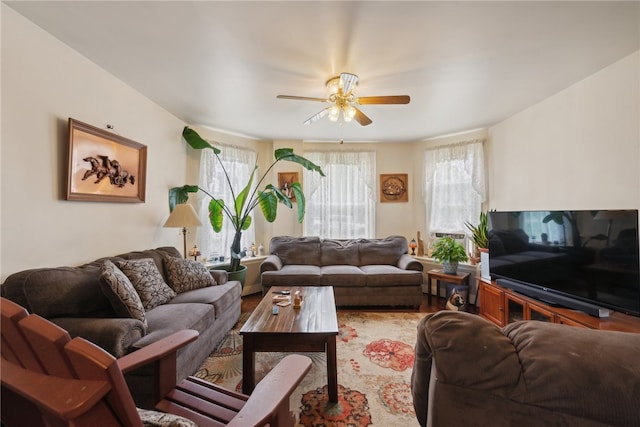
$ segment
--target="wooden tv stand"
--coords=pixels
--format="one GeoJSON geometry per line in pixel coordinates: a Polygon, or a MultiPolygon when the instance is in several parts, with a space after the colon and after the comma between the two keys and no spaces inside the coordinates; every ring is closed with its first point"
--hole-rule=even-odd
{"type": "Polygon", "coordinates": [[[500,286],[494,281],[489,282],[478,278],[478,284],[480,303],[479,314],[501,327],[518,320],[538,320],[585,328],[640,333],[640,318],[613,311],[608,318],[597,318],[576,310],[552,306],[540,301],[517,293],[510,289],[500,286]]]}

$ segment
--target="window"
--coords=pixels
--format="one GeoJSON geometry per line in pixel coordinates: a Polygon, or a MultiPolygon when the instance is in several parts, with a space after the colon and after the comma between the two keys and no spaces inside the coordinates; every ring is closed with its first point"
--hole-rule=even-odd
{"type": "Polygon", "coordinates": [[[457,233],[466,233],[465,221],[477,223],[485,197],[484,164],[483,145],[482,141],[473,141],[432,148],[425,151],[424,174],[424,197],[426,205],[426,221],[427,235],[434,232],[457,233]]]}
{"type": "Polygon", "coordinates": [[[303,183],[306,200],[306,211],[304,225],[304,235],[319,236],[323,238],[339,238],[343,239],[360,237],[371,238],[375,236],[375,195],[376,159],[375,152],[305,152],[305,157],[311,161],[321,166],[326,176],[322,177],[318,174],[305,170],[303,183]]]}
{"type": "MultiPolygon", "coordinates": [[[[225,216],[223,220],[223,226],[220,233],[215,233],[212,228],[208,216],[208,206],[211,198],[200,191],[197,194],[197,206],[198,214],[203,224],[198,230],[201,254],[206,257],[220,255],[224,255],[228,261],[235,231],[229,219],[225,216]]],[[[216,198],[222,198],[227,205],[233,200],[230,188],[222,168],[213,151],[209,149],[201,150],[199,186],[216,198]]],[[[251,172],[255,166],[257,157],[255,151],[228,146],[223,146],[219,155],[229,176],[233,188],[237,193],[246,186],[251,172]]],[[[249,229],[242,233],[241,248],[249,247],[255,240],[255,231],[252,223],[249,229]]],[[[252,212],[252,216],[261,214],[258,209],[252,212]]]]}

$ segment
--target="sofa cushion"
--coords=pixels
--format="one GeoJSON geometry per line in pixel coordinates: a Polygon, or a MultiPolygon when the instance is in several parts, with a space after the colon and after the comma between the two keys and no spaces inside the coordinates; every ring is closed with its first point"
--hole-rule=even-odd
{"type": "Polygon", "coordinates": [[[168,256],[164,258],[165,270],[169,286],[178,294],[183,292],[210,286],[216,285],[216,281],[211,275],[208,269],[200,262],[192,260],[168,256]]]}
{"type": "Polygon", "coordinates": [[[139,295],[143,305],[146,310],[150,310],[173,299],[177,295],[164,281],[153,259],[133,259],[131,260],[122,260],[116,261],[116,264],[130,280],[139,295]]]}
{"type": "Polygon", "coordinates": [[[145,310],[141,300],[133,285],[125,274],[111,261],[107,260],[103,262],[100,279],[100,287],[109,300],[116,314],[121,317],[128,317],[140,320],[146,326],[145,310]]]}
{"type": "Polygon", "coordinates": [[[270,244],[270,253],[278,256],[281,260],[283,264],[298,265],[313,265],[317,266],[321,265],[320,242],[319,237],[312,236],[308,237],[277,236],[272,238],[270,244]]]}
{"type": "Polygon", "coordinates": [[[360,265],[396,265],[401,256],[408,252],[408,244],[405,237],[401,236],[391,236],[384,239],[362,239],[360,242],[360,265]]]}
{"type": "Polygon", "coordinates": [[[356,266],[360,265],[359,252],[359,240],[325,239],[321,242],[321,266],[342,265],[351,265],[356,266]]]}
{"type": "Polygon", "coordinates": [[[336,287],[343,287],[366,286],[366,277],[363,271],[359,267],[350,265],[330,265],[321,267],[321,285],[328,285],[336,287]]]}
{"type": "Polygon", "coordinates": [[[367,286],[388,286],[391,284],[395,286],[422,285],[423,277],[422,272],[414,270],[403,270],[393,266],[387,265],[368,265],[360,267],[365,274],[367,286]]]}
{"type": "Polygon", "coordinates": [[[222,285],[212,286],[189,291],[178,294],[169,304],[204,303],[213,305],[215,312],[215,317],[218,318],[228,307],[232,306],[233,301],[240,300],[242,291],[242,284],[238,281],[231,281],[222,285]]]}
{"type": "Polygon", "coordinates": [[[2,295],[24,306],[30,312],[46,318],[61,317],[82,317],[113,316],[114,312],[109,301],[99,286],[101,270],[100,264],[88,264],[77,267],[66,267],[31,269],[11,274],[2,285],[2,295]]]}
{"type": "Polygon", "coordinates": [[[272,271],[263,272],[261,278],[263,286],[316,286],[320,285],[320,274],[321,270],[320,267],[311,265],[284,265],[282,269],[276,272],[272,271]]]}
{"type": "MultiPolygon", "coordinates": [[[[194,303],[186,304],[168,304],[160,305],[147,312],[148,330],[145,336],[134,344],[134,348],[141,348],[169,335],[175,332],[185,329],[191,329],[201,332],[207,328],[212,327],[215,321],[215,315],[213,306],[208,304],[194,303]]],[[[212,347],[216,343],[211,343],[212,347]]]]}

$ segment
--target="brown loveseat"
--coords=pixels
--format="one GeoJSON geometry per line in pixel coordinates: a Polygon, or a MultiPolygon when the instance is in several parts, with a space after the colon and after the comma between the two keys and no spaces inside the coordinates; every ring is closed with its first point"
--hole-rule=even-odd
{"type": "Polygon", "coordinates": [[[532,321],[523,321],[510,324],[502,329],[478,316],[463,312],[442,311],[427,316],[419,322],[412,382],[412,390],[416,416],[422,426],[578,426],[583,427],[606,426],[638,426],[640,422],[638,403],[640,399],[640,334],[583,329],[570,326],[532,321]]]}
{"type": "Polygon", "coordinates": [[[333,286],[336,304],[340,306],[407,306],[418,307],[422,301],[423,265],[408,254],[408,242],[403,236],[392,236],[382,239],[321,239],[317,237],[301,237],[279,236],[271,239],[269,250],[270,254],[261,264],[261,283],[264,294],[272,286],[333,286]]]}
{"type": "MultiPolygon", "coordinates": [[[[112,302],[105,292],[101,278],[104,262],[108,260],[117,263],[123,260],[152,260],[165,283],[170,283],[165,266],[177,258],[183,260],[179,252],[173,246],[141,251],[137,251],[97,260],[82,266],[32,269],[10,275],[0,287],[2,296],[23,306],[31,313],[37,314],[50,320],[69,332],[72,337],[80,336],[98,345],[116,357],[120,357],[180,330],[191,329],[199,332],[199,338],[179,351],[177,357],[177,379],[180,380],[193,373],[239,319],[241,308],[241,283],[236,281],[227,281],[227,272],[218,270],[209,272],[218,284],[177,293],[172,299],[145,312],[143,321],[117,313],[112,302]]],[[[153,379],[152,366],[147,366],[126,377],[134,398],[139,406],[147,407],[152,403],[153,379]]]]}

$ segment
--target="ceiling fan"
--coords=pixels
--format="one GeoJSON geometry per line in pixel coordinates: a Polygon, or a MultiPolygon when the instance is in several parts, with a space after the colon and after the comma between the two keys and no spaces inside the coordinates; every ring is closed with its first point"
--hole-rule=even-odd
{"type": "Polygon", "coordinates": [[[277,99],[288,99],[310,101],[325,102],[333,104],[314,115],[305,121],[304,124],[309,124],[317,121],[326,116],[332,121],[338,121],[341,113],[345,123],[355,119],[361,126],[366,126],[372,123],[372,120],[363,113],[357,106],[371,104],[407,104],[411,101],[409,95],[356,97],[355,91],[358,81],[358,75],[347,73],[341,73],[340,75],[332,78],[326,82],[326,86],[328,94],[328,98],[319,98],[284,95],[278,95],[277,99]]]}

